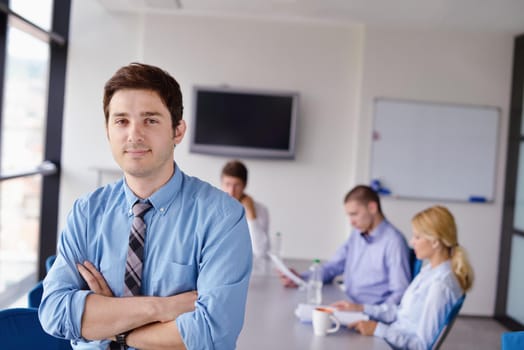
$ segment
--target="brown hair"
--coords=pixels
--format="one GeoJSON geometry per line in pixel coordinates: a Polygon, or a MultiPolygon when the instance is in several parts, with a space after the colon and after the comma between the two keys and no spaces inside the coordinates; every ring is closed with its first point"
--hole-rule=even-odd
{"type": "Polygon", "coordinates": [[[449,249],[450,253],[452,269],[464,292],[468,291],[472,286],[474,277],[472,268],[467,257],[466,251],[458,244],[458,237],[456,224],[453,216],[447,208],[442,206],[433,206],[418,213],[413,217],[412,222],[414,228],[422,234],[431,239],[440,241],[442,245],[449,249]]]}
{"type": "Polygon", "coordinates": [[[344,199],[344,203],[351,201],[356,201],[362,204],[366,205],[371,202],[375,202],[377,205],[377,209],[379,214],[383,215],[380,202],[380,199],[378,195],[371,187],[364,185],[357,185],[345,195],[344,199]]]}
{"type": "Polygon", "coordinates": [[[183,109],[182,96],[178,82],[167,72],[157,67],[135,62],[120,68],[107,82],[104,87],[103,108],[105,116],[105,121],[107,126],[109,115],[109,105],[113,96],[117,91],[125,89],[138,89],[151,90],[157,93],[166,107],[169,111],[171,115],[172,125],[174,131],[182,118],[183,109]]]}
{"type": "Polygon", "coordinates": [[[245,186],[247,182],[248,171],[246,167],[243,163],[238,160],[233,160],[226,163],[223,168],[222,171],[221,175],[224,176],[230,176],[238,178],[242,180],[245,186]]]}

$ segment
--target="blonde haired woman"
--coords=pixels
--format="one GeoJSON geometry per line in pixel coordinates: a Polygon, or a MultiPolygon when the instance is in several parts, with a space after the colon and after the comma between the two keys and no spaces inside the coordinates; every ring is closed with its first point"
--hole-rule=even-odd
{"type": "Polygon", "coordinates": [[[397,349],[429,349],[445,321],[446,316],[461,296],[471,288],[473,280],[473,272],[463,248],[459,245],[455,220],[447,208],[440,206],[434,206],[420,212],[413,217],[412,222],[413,236],[411,242],[417,258],[428,262],[408,287],[399,305],[386,304],[376,305],[361,305],[344,301],[333,304],[337,309],[355,311],[363,311],[376,321],[362,321],[348,326],[365,335],[372,335],[384,338],[390,345],[397,349]]]}

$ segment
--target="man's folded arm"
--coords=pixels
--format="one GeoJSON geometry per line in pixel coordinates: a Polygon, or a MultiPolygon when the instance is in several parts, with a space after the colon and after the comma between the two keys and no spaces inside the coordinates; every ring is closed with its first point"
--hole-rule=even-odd
{"type": "Polygon", "coordinates": [[[108,297],[92,293],[87,296],[81,323],[81,334],[83,338],[90,340],[110,339],[116,335],[147,324],[158,321],[159,307],[159,302],[158,298],[152,297],[132,297],[124,298],[108,297]]]}
{"type": "Polygon", "coordinates": [[[143,350],[162,350],[166,349],[175,350],[185,350],[186,348],[179,331],[176,322],[172,321],[160,322],[149,324],[134,330],[127,336],[126,343],[132,347],[143,350]]]}
{"type": "Polygon", "coordinates": [[[83,338],[91,340],[110,339],[116,335],[154,322],[162,322],[173,321],[181,314],[193,310],[196,297],[196,292],[188,292],[169,297],[123,297],[121,298],[109,297],[96,294],[91,294],[87,296],[84,312],[82,316],[82,326],[81,330],[83,338]]]}
{"type": "Polygon", "coordinates": [[[81,333],[84,338],[94,340],[109,339],[118,334],[157,322],[163,322],[172,321],[181,314],[193,310],[197,295],[196,291],[191,291],[168,297],[132,297],[114,298],[112,292],[103,275],[88,260],[81,264],[77,264],[78,271],[93,293],[87,296],[81,324],[81,333]]]}

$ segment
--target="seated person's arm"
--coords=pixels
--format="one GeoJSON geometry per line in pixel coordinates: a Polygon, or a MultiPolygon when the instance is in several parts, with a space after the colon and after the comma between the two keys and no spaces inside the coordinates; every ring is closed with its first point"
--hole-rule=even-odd
{"type": "Polygon", "coordinates": [[[245,210],[247,220],[255,220],[257,217],[257,213],[255,207],[254,201],[252,197],[246,194],[244,194],[240,199],[240,201],[243,206],[245,210]]]}
{"type": "MultiPolygon", "coordinates": [[[[277,270],[281,282],[284,287],[289,288],[297,288],[298,286],[296,283],[284,274],[281,272],[277,270]]],[[[297,271],[292,268],[288,269],[294,274],[299,277],[300,277],[300,275],[297,271]]]]}
{"type": "Polygon", "coordinates": [[[258,258],[262,258],[266,257],[270,249],[269,230],[269,216],[266,208],[260,205],[259,206],[255,206],[254,202],[251,200],[253,207],[252,209],[248,210],[248,206],[247,206],[242,202],[246,211],[246,216],[252,242],[254,257],[258,258]],[[255,210],[256,216],[255,218],[250,218],[250,211],[255,210]]]}
{"type": "Polygon", "coordinates": [[[453,305],[449,304],[452,297],[449,289],[442,285],[435,285],[430,289],[421,311],[419,308],[412,308],[411,312],[416,313],[416,318],[420,320],[412,330],[407,330],[403,327],[398,327],[397,322],[387,325],[379,322],[373,335],[382,337],[391,345],[396,348],[411,349],[428,349],[438,334],[438,332],[444,323],[447,314],[453,305]]]}
{"type": "MultiPolygon", "coordinates": [[[[343,245],[339,247],[331,259],[325,262],[322,266],[323,283],[331,283],[335,277],[344,273],[345,265],[348,252],[348,248],[350,243],[350,239],[348,239],[343,245]]],[[[303,278],[307,279],[309,276],[309,271],[302,274],[303,278]]]]}
{"type": "MultiPolygon", "coordinates": [[[[337,276],[343,273],[346,259],[347,251],[349,240],[347,240],[337,251],[333,257],[327,262],[322,265],[323,283],[329,283],[337,276]]],[[[282,285],[286,287],[294,288],[298,287],[294,282],[283,274],[279,274],[282,285]]],[[[294,269],[290,269],[293,273],[305,280],[309,280],[309,272],[307,271],[299,275],[294,269]]]]}
{"type": "Polygon", "coordinates": [[[362,304],[357,304],[346,300],[342,300],[336,302],[330,305],[341,311],[362,312],[369,316],[373,319],[386,323],[392,323],[396,318],[398,307],[396,304],[388,304],[386,303],[378,305],[362,304]]]}

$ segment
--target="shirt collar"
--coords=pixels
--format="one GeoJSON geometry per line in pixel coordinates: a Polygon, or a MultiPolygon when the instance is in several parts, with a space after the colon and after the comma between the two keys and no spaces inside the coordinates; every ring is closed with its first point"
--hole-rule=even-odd
{"type": "MultiPolygon", "coordinates": [[[[169,180],[169,181],[147,198],[152,205],[154,209],[158,211],[163,215],[181,190],[183,174],[175,162],[174,175],[169,180]]],[[[132,207],[139,199],[128,186],[124,179],[124,190],[129,214],[132,215],[132,207]]]]}
{"type": "Polygon", "coordinates": [[[432,269],[431,264],[428,263],[429,269],[434,273],[439,273],[451,270],[451,259],[448,259],[446,260],[435,267],[433,268],[432,269]]]}
{"type": "Polygon", "coordinates": [[[370,243],[374,241],[379,238],[384,231],[388,225],[387,219],[383,219],[379,224],[379,225],[369,232],[365,233],[364,232],[360,232],[361,237],[368,243],[370,243]]]}

